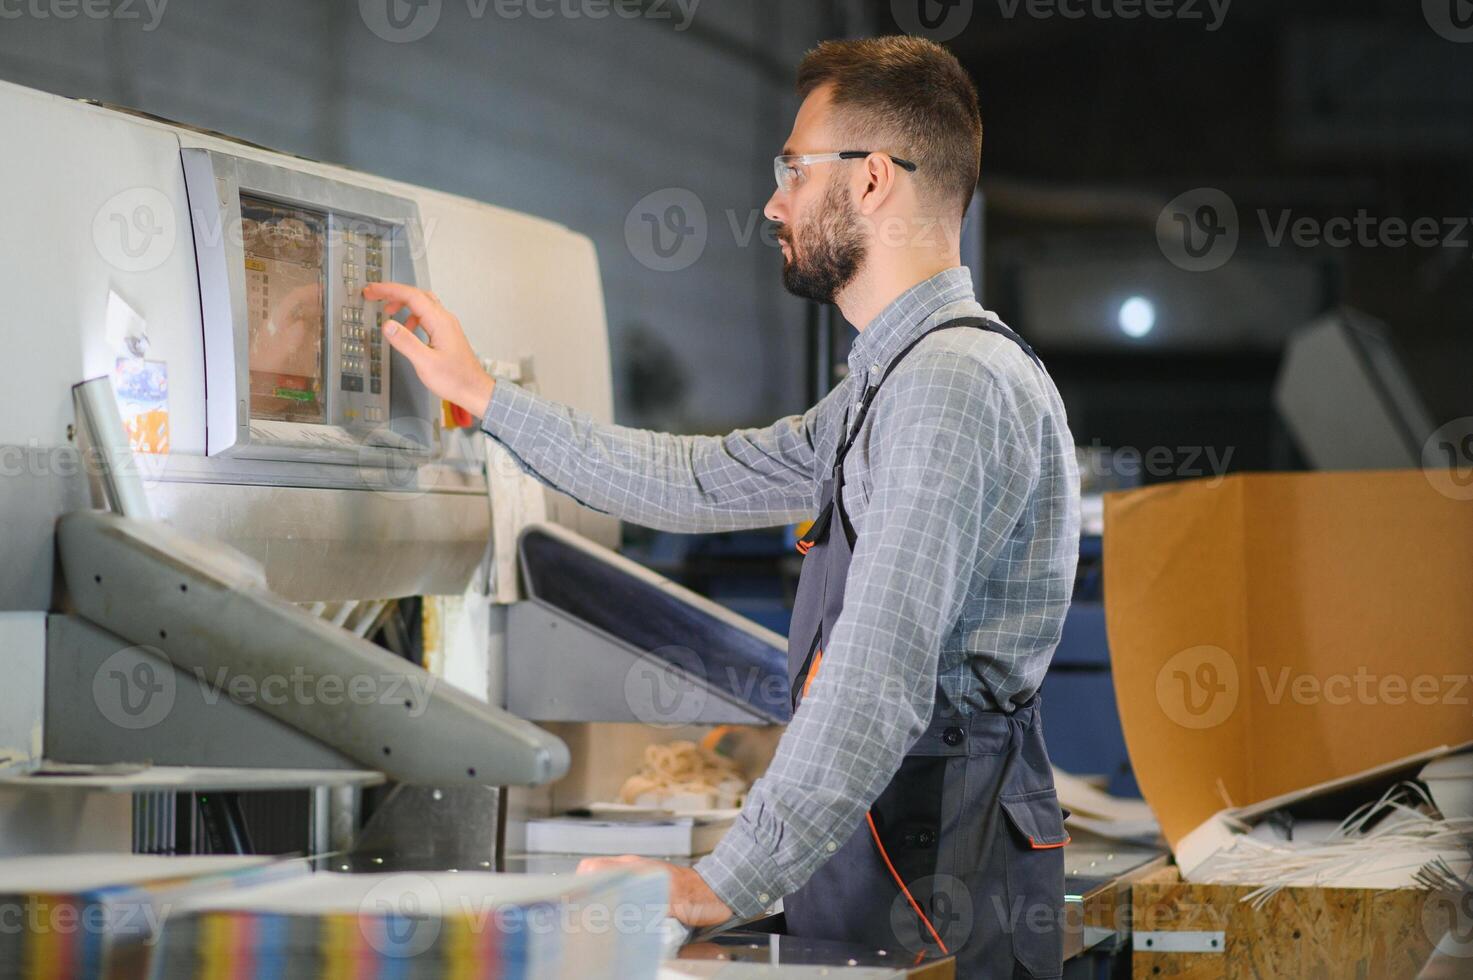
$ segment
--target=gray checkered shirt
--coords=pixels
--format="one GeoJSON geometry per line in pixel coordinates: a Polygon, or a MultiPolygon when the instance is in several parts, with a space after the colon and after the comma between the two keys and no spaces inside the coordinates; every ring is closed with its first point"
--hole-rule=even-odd
{"type": "MultiPolygon", "coordinates": [[[[1010,710],[1032,696],[1044,678],[1069,603],[1078,552],[1078,480],[1073,444],[1060,397],[1051,381],[1014,342],[982,329],[953,329],[929,337],[911,352],[885,383],[846,462],[845,506],[858,534],[844,604],[817,677],[730,832],[696,869],[737,916],[754,915],[803,883],[856,828],[936,711],[1010,710]]],[[[889,362],[926,329],[953,317],[983,315],[965,268],[952,268],[908,290],[885,309],[853,343],[846,379],[805,414],[722,436],[679,436],[606,425],[505,382],[496,384],[482,427],[544,483],[626,521],[679,533],[778,525],[813,516],[841,436],[868,383],[878,380],[889,362]]]]}

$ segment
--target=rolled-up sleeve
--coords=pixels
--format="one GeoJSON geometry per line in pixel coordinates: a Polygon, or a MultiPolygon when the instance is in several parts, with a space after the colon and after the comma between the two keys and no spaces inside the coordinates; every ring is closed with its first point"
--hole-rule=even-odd
{"type": "Polygon", "coordinates": [[[768,772],[754,784],[739,818],[717,848],[696,869],[737,916],[753,915],[803,884],[854,831],[931,720],[941,646],[959,617],[970,581],[994,563],[1023,515],[1039,473],[1039,438],[1021,419],[1008,384],[975,359],[916,351],[885,384],[875,401],[869,432],[873,479],[868,507],[856,523],[858,538],[846,585],[845,601],[817,675],[781,740],[768,772]]]}
{"type": "Polygon", "coordinates": [[[520,466],[538,480],[588,506],[638,524],[667,531],[693,533],[779,525],[810,515],[815,495],[815,432],[820,405],[803,415],[784,418],[767,427],[738,430],[724,436],[679,436],[599,423],[587,415],[538,396],[510,382],[498,381],[482,421],[483,432],[508,449],[520,466]]]}

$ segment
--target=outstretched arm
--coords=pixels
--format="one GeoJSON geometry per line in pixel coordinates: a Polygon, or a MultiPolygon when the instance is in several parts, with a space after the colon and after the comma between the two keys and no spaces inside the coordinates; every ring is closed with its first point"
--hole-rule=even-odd
{"type": "Polygon", "coordinates": [[[391,320],[384,325],[386,340],[408,359],[430,391],[480,416],[484,431],[503,445],[534,477],[587,505],[641,525],[682,533],[777,525],[806,516],[814,503],[816,408],[760,429],[739,430],[724,436],[678,436],[598,423],[588,416],[507,383],[494,381],[481,367],[456,318],[431,294],[403,284],[381,283],[366,287],[366,298],[385,301],[390,316],[406,306],[411,314],[402,326],[391,320]],[[424,329],[429,342],[418,340],[414,328],[424,329]]]}

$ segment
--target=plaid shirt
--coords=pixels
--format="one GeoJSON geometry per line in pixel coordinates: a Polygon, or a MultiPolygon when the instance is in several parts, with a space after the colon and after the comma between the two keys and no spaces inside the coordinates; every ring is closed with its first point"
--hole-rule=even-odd
{"type": "MultiPolygon", "coordinates": [[[[847,460],[844,502],[858,536],[843,607],[818,675],[784,734],[767,773],[755,782],[738,821],[697,870],[737,916],[754,915],[803,883],[856,828],[935,713],[1011,709],[1031,697],[1044,679],[1069,601],[1078,553],[1078,478],[1073,444],[1060,397],[1050,379],[1011,340],[977,329],[954,329],[923,340],[886,381],[847,460]]],[[[926,329],[953,317],[982,315],[965,268],[952,268],[908,290],[887,307],[853,343],[846,379],[807,413],[723,436],[677,436],[608,425],[498,381],[482,427],[542,482],[624,520],[669,531],[696,532],[777,525],[812,516],[845,428],[868,383],[877,382],[890,361],[926,329]]]]}

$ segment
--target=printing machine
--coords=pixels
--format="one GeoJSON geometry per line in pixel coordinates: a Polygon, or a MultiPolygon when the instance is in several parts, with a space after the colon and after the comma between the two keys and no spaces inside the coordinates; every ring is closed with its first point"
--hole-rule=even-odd
{"type": "MultiPolygon", "coordinates": [[[[434,290],[460,317],[490,368],[606,422],[612,415],[609,355],[597,259],[588,239],[535,217],[283,154],[125,111],[0,84],[0,114],[14,138],[0,162],[7,230],[0,243],[11,373],[0,397],[0,504],[6,560],[0,567],[0,641],[8,682],[0,692],[0,854],[130,846],[129,826],[170,817],[133,806],[157,791],[313,788],[314,849],[344,843],[353,830],[353,788],[384,781],[447,792],[552,782],[569,768],[567,745],[518,714],[558,720],[637,720],[641,669],[670,683],[702,668],[680,646],[736,657],[759,670],[781,674],[781,639],[612,555],[619,525],[532,481],[462,413],[434,399],[381,337],[382,306],[362,299],[366,282],[394,279],[434,290]],[[405,597],[423,597],[429,671],[366,640],[405,597]],[[640,617],[611,618],[584,588],[622,589],[646,604],[640,617]],[[596,687],[567,680],[572,663],[609,682],[596,687]]],[[[773,723],[786,716],[718,685],[693,720],[773,723]]],[[[496,861],[494,837],[476,845],[482,861],[496,861]]]]}
{"type": "MultiPolygon", "coordinates": [[[[179,798],[198,800],[215,850],[249,848],[238,791],[309,790],[309,849],[352,867],[502,867],[506,787],[547,786],[570,769],[568,744],[544,728],[597,723],[780,725],[788,720],[783,639],[617,555],[618,523],[534,482],[466,416],[432,397],[380,336],[381,306],[362,299],[361,286],[383,278],[431,288],[458,316],[489,370],[607,422],[613,416],[608,345],[597,258],[589,239],[536,217],[260,148],[155,118],[0,83],[0,114],[12,136],[0,162],[6,231],[0,238],[9,374],[0,392],[0,659],[0,854],[174,849],[179,798]],[[419,665],[372,641],[408,599],[421,602],[424,649],[419,665]],[[397,787],[360,828],[363,789],[386,781],[397,787]]],[[[858,975],[901,976],[862,952],[788,943],[791,955],[737,933],[722,958],[858,966],[858,975]]]]}

